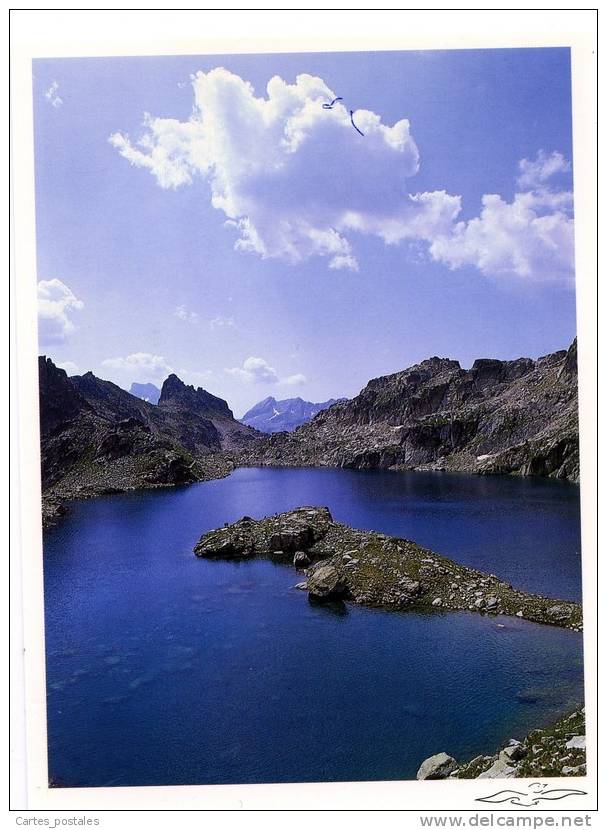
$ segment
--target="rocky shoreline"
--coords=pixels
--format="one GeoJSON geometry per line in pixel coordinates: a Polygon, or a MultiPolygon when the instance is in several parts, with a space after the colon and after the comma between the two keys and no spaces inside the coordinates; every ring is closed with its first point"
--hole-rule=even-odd
{"type": "Polygon", "coordinates": [[[71,471],[56,485],[42,492],[42,528],[47,529],[56,525],[69,511],[69,501],[87,499],[113,494],[160,489],[225,478],[236,469],[231,454],[219,452],[200,457],[185,464],[179,454],[166,451],[159,467],[150,475],[149,456],[120,459],[112,465],[89,465],[85,476],[80,467],[71,471]]]}
{"type": "Polygon", "coordinates": [[[312,601],[342,600],[394,610],[467,611],[499,616],[510,616],[578,631],[583,627],[581,603],[557,600],[519,590],[497,576],[466,567],[410,541],[371,531],[360,531],[334,521],[327,507],[304,507],[259,520],[244,517],[237,522],[203,535],[193,550],[198,557],[239,560],[262,557],[293,565],[305,577],[296,587],[307,591],[312,601]]]}
{"type": "Polygon", "coordinates": [[[574,777],[586,775],[586,743],[585,708],[581,706],[571,713],[564,716],[548,727],[533,730],[521,740],[508,739],[495,754],[478,756],[468,762],[460,764],[444,751],[424,760],[416,775],[418,780],[426,780],[452,778],[467,779],[574,777]]]}

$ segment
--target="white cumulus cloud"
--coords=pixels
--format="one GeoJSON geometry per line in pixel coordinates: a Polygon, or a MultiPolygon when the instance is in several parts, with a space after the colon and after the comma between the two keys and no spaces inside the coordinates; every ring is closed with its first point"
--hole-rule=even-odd
{"type": "Polygon", "coordinates": [[[283,377],[280,377],[276,369],[269,365],[263,358],[257,357],[249,357],[243,363],[242,367],[228,368],[225,371],[237,379],[246,383],[295,386],[304,384],[307,380],[304,374],[295,374],[283,377]]]}
{"type": "Polygon", "coordinates": [[[207,73],[199,72],[193,77],[194,109],[187,122],[146,116],[144,135],[134,143],[123,133],[114,133],[109,140],[130,163],[150,170],[162,187],[172,188],[191,183],[199,175],[210,182],[212,205],[228,217],[228,224],[241,234],[235,247],[256,252],[263,257],[280,257],[296,262],[313,255],[327,256],[332,268],[357,268],[349,239],[344,234],[343,218],[349,210],[365,215],[382,201],[382,211],[388,215],[402,203],[405,178],[418,170],[418,151],[405,118],[390,126],[382,124],[380,116],[365,110],[356,111],[356,122],[364,138],[353,129],[348,109],[341,103],[326,111],[322,105],[336,96],[321,78],[301,74],[292,85],[275,76],[268,83],[265,97],[257,97],[251,85],[238,76],[220,67],[207,73]]]}
{"type": "Polygon", "coordinates": [[[512,275],[526,279],[571,281],[574,273],[574,240],[573,195],[570,191],[550,190],[548,180],[554,173],[567,171],[563,157],[557,153],[549,157],[539,154],[536,162],[521,161],[519,168],[524,172],[517,182],[520,188],[522,178],[531,189],[515,193],[511,203],[496,194],[483,195],[480,215],[466,222],[456,222],[448,232],[428,239],[430,255],[453,269],[472,264],[487,276],[512,275]]]}
{"type": "Polygon", "coordinates": [[[335,98],[335,92],[321,78],[301,73],[291,85],[276,75],[268,82],[264,95],[257,95],[250,83],[225,69],[218,68],[191,76],[194,99],[192,113],[186,121],[145,115],[142,136],[133,140],[121,131],[110,135],[110,142],[132,165],[149,170],[162,188],[178,188],[203,178],[210,186],[211,205],[226,216],[225,225],[239,236],[234,247],[267,258],[281,258],[296,264],[314,255],[326,258],[331,269],[359,269],[354,243],[358,234],[374,235],[390,245],[403,242],[423,244],[431,258],[451,268],[472,266],[489,276],[509,275],[531,279],[571,279],[573,272],[573,223],[570,193],[550,190],[550,177],[570,170],[569,162],[559,153],[539,152],[535,160],[524,159],[519,163],[518,191],[511,203],[492,193],[483,196],[480,216],[461,222],[461,197],[442,190],[418,192],[410,185],[419,167],[419,153],[406,117],[391,125],[382,123],[381,115],[360,108],[353,113],[361,135],[353,128],[349,108],[340,101],[328,109],[323,106],[335,98]]]}
{"type": "Polygon", "coordinates": [[[45,346],[63,343],[70,334],[76,329],[70,317],[70,312],[82,310],[84,303],[76,297],[69,287],[57,278],[49,280],[42,280],[38,282],[37,290],[38,304],[39,338],[40,345],[45,346]]]}

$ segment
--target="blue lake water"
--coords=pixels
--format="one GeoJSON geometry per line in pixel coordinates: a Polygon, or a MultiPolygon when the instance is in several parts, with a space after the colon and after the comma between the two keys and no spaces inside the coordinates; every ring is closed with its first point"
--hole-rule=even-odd
{"type": "Polygon", "coordinates": [[[309,605],[306,594],[292,588],[300,578],[292,568],[265,561],[234,563],[199,560],[191,551],[201,533],[247,514],[257,518],[304,504],[327,505],[337,520],[410,538],[466,564],[498,574],[518,586],[558,597],[580,598],[579,490],[572,485],[542,480],[438,474],[266,468],[238,470],[228,478],[177,489],[120,495],[72,504],[70,514],[44,537],[48,710],[49,774],[59,785],[80,786],[411,779],[424,757],[443,750],[462,760],[493,750],[507,737],[518,737],[575,706],[584,697],[581,635],[520,620],[467,613],[398,614],[348,605],[341,608],[309,605]]]}

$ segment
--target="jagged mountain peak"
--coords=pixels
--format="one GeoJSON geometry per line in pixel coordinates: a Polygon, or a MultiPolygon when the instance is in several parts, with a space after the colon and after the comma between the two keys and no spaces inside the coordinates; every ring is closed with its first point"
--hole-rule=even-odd
{"type": "MultiPolygon", "coordinates": [[[[174,373],[170,373],[167,377],[163,383],[162,390],[167,390],[186,388],[186,384],[174,373]]],[[[190,386],[191,390],[195,387],[190,386]]]]}
{"type": "Polygon", "coordinates": [[[207,417],[215,417],[233,419],[233,414],[226,401],[208,392],[200,387],[196,388],[192,385],[186,385],[176,374],[171,373],[163,383],[158,403],[159,407],[178,409],[185,409],[207,417]]]}
{"type": "Polygon", "coordinates": [[[411,367],[411,369],[420,368],[446,370],[444,369],[453,370],[457,370],[461,368],[459,361],[443,357],[433,356],[423,360],[417,366],[411,367]]]}

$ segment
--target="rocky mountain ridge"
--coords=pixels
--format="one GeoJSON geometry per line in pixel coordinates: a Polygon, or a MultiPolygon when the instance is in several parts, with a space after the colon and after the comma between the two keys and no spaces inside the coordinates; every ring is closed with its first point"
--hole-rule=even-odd
{"type": "Polygon", "coordinates": [[[70,377],[47,357],[41,356],[39,360],[42,486],[44,495],[43,513],[46,523],[61,512],[61,500],[126,490],[187,483],[226,475],[234,468],[227,451],[256,438],[258,433],[234,420],[226,403],[200,389],[186,386],[173,375],[165,383],[157,406],[141,400],[114,384],[96,377],[93,373],[70,377]]]}
{"type": "Polygon", "coordinates": [[[333,405],[293,432],[276,434],[251,447],[239,463],[293,466],[328,466],[360,468],[448,470],[479,473],[512,473],[550,476],[578,482],[579,476],[577,368],[577,340],[567,349],[533,360],[527,357],[508,361],[477,359],[470,369],[462,369],[457,361],[434,356],[401,372],[371,380],[356,397],[333,405]]]}
{"type": "Polygon", "coordinates": [[[575,339],[570,348],[533,360],[525,358],[509,361],[478,359],[470,369],[462,369],[457,361],[435,356],[401,372],[371,380],[356,398],[337,402],[294,431],[266,435],[236,420],[226,402],[205,390],[186,385],[174,374],[165,380],[156,406],[91,373],[70,377],[47,357],[39,357],[42,482],[48,516],[59,510],[62,499],[140,488],[185,483],[226,475],[236,466],[329,466],[362,469],[398,469],[447,470],[484,474],[499,473],[551,476],[577,482],[579,475],[577,375],[577,347],[575,339]]]}
{"type": "Polygon", "coordinates": [[[245,447],[260,434],[254,429],[237,421],[225,400],[213,395],[200,387],[196,388],[181,381],[175,374],[170,374],[163,383],[157,408],[170,419],[177,419],[181,426],[181,439],[184,443],[188,441],[189,430],[195,430],[200,420],[210,420],[218,433],[220,449],[228,451],[245,447]]]}

